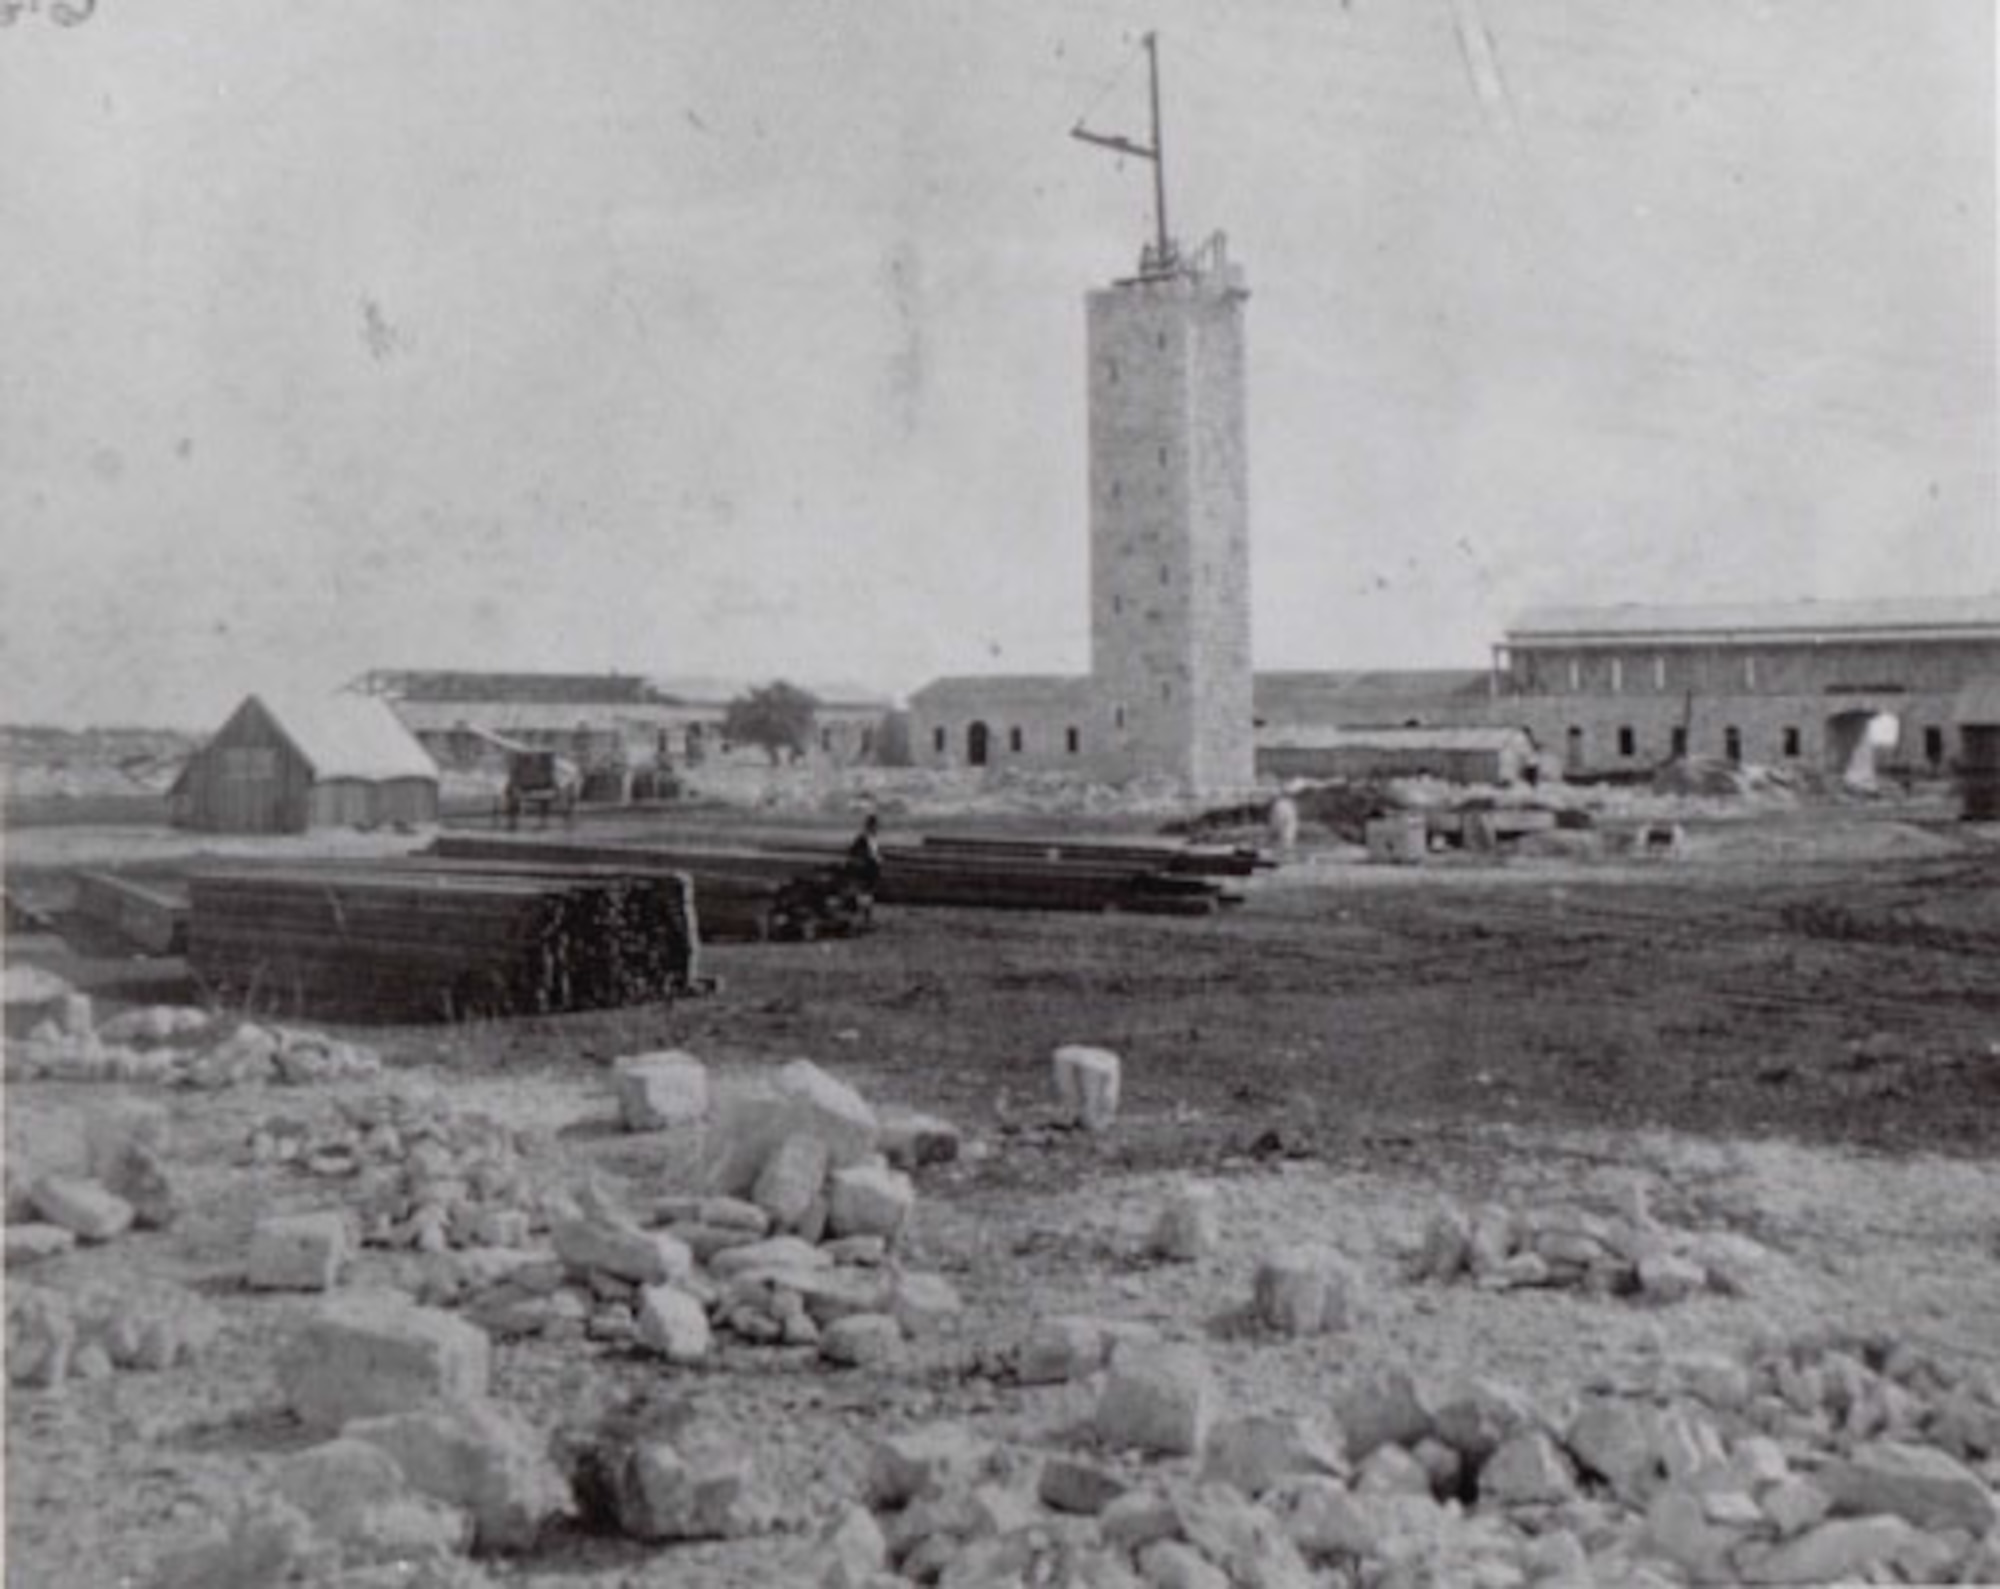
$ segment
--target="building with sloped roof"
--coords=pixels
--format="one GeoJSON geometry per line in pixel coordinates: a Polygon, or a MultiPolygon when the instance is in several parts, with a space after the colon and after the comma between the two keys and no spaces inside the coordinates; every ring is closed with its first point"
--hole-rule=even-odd
{"type": "Polygon", "coordinates": [[[438,818],[439,774],[431,757],[381,700],[352,694],[277,699],[260,693],[247,698],[185,766],[168,794],[171,820],[179,826],[214,832],[265,833],[301,832],[318,827],[432,823],[438,818]]]}
{"type": "Polygon", "coordinates": [[[1519,722],[1573,774],[1633,773],[1682,755],[1802,767],[1865,781],[1879,762],[1893,769],[1943,773],[1953,757],[1954,700],[1971,679],[2000,671],[2000,596],[1699,606],[1635,605],[1534,610],[1513,621],[1495,652],[1496,718],[1519,722]]]}

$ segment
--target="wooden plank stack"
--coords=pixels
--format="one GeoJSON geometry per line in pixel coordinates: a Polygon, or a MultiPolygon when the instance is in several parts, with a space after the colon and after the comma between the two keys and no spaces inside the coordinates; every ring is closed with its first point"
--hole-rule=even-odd
{"type": "Polygon", "coordinates": [[[1241,895],[1203,876],[1176,873],[1151,856],[1123,859],[1107,855],[935,849],[927,845],[884,847],[883,872],[874,895],[884,905],[1075,911],[1122,911],[1151,914],[1204,915],[1240,901],[1241,895]]]}
{"type": "Polygon", "coordinates": [[[641,874],[668,871],[685,874],[692,883],[703,936],[710,941],[754,941],[847,935],[867,928],[867,899],[842,867],[839,847],[732,848],[679,841],[617,844],[478,833],[445,833],[434,842],[433,854],[450,860],[490,863],[528,862],[550,866],[614,868],[641,874]]]}
{"type": "Polygon", "coordinates": [[[151,954],[163,956],[183,953],[187,943],[189,904],[187,897],[169,883],[98,871],[84,871],[73,874],[76,913],[108,928],[151,954]]]}
{"type": "Polygon", "coordinates": [[[547,1013],[655,1002],[700,989],[696,973],[698,933],[690,884],[676,873],[536,871],[390,861],[205,869],[190,876],[189,967],[215,989],[278,1012],[313,1010],[371,1019],[459,1018],[488,1014],[547,1013]]]}

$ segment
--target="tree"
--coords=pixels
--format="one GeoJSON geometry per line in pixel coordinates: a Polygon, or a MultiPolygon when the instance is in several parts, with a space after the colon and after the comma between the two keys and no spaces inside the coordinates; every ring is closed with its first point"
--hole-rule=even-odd
{"type": "Polygon", "coordinates": [[[775,766],[786,751],[796,760],[812,745],[819,700],[809,692],[781,680],[752,689],[728,703],[723,725],[723,736],[730,742],[756,745],[764,748],[775,766]]]}

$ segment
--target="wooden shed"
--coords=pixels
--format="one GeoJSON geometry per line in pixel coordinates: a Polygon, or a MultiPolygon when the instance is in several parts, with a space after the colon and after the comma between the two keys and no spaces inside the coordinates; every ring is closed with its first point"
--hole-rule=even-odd
{"type": "Polygon", "coordinates": [[[203,748],[191,758],[170,792],[170,817],[176,826],[219,832],[301,832],[314,827],[431,823],[438,816],[439,776],[434,761],[382,700],[354,694],[282,700],[254,694],[246,699],[203,748]]]}

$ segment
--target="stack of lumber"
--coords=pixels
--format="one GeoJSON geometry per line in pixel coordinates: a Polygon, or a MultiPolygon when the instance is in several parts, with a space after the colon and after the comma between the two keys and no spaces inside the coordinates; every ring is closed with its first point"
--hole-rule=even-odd
{"type": "Polygon", "coordinates": [[[884,847],[882,875],[874,895],[884,905],[1085,911],[1119,910],[1152,914],[1206,915],[1242,897],[1203,876],[1172,872],[1156,858],[1005,850],[989,853],[919,845],[884,847]]]}
{"type": "Polygon", "coordinates": [[[703,936],[710,941],[753,941],[843,935],[864,929],[868,923],[867,901],[841,866],[839,847],[731,848],[723,845],[673,841],[620,844],[471,833],[445,833],[437,838],[431,853],[452,860],[491,863],[526,862],[551,866],[615,868],[641,875],[667,871],[686,875],[692,884],[703,936]]]}
{"type": "Polygon", "coordinates": [[[166,880],[142,878],[102,871],[85,871],[74,874],[76,913],[87,920],[105,926],[151,954],[163,956],[184,952],[187,940],[189,903],[185,895],[166,880]]]}
{"type": "Polygon", "coordinates": [[[1145,838],[964,835],[925,835],[921,845],[926,852],[974,857],[1027,857],[1088,864],[1144,865],[1170,874],[1215,877],[1246,877],[1275,865],[1268,855],[1250,846],[1174,843],[1145,838]]]}
{"type": "Polygon", "coordinates": [[[554,1012],[655,1002],[694,990],[698,936],[690,886],[678,874],[517,870],[411,861],[210,868],[190,876],[189,965],[209,985],[267,1008],[324,1010],[372,1020],[554,1012]]]}

